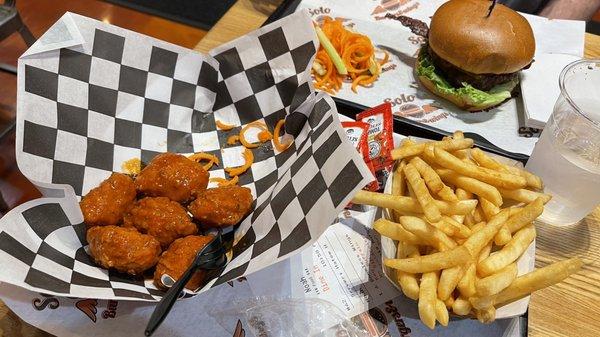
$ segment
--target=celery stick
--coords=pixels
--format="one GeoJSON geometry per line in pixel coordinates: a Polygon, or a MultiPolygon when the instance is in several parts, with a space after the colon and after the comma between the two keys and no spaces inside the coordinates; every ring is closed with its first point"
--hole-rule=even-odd
{"type": "Polygon", "coordinates": [[[339,74],[346,75],[348,74],[347,69],[343,61],[340,56],[331,43],[331,42],[326,36],[320,28],[320,27],[316,26],[315,29],[319,40],[321,44],[331,59],[339,74]]]}
{"type": "Polygon", "coordinates": [[[372,56],[369,60],[369,72],[373,75],[377,75],[380,73],[380,69],[378,63],[376,62],[374,57],[372,56]]]}

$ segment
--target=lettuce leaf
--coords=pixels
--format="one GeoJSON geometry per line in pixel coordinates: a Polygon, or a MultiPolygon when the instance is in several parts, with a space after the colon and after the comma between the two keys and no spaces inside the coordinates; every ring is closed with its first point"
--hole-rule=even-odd
{"type": "Polygon", "coordinates": [[[463,87],[457,88],[452,86],[442,77],[437,73],[435,67],[430,58],[425,48],[421,48],[418,64],[416,70],[418,76],[422,76],[427,78],[435,84],[436,88],[441,94],[455,96],[464,101],[473,110],[482,110],[499,104],[511,97],[511,92],[518,84],[518,78],[496,86],[487,92],[475,88],[467,83],[462,83],[463,87]]]}

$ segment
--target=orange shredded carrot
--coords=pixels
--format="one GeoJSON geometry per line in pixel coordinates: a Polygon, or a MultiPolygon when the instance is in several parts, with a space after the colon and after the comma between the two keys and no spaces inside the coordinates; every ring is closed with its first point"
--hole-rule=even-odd
{"type": "Polygon", "coordinates": [[[204,160],[208,160],[207,164],[203,165],[203,168],[207,171],[211,169],[214,164],[219,165],[219,160],[217,156],[208,153],[200,152],[199,153],[195,153],[189,156],[188,155],[188,159],[198,162],[200,162],[204,160]]]}
{"type": "Polygon", "coordinates": [[[239,135],[233,135],[229,137],[228,136],[227,143],[229,145],[234,145],[240,140],[239,135]]]}
{"type": "Polygon", "coordinates": [[[235,126],[233,125],[228,124],[224,123],[219,120],[216,121],[216,126],[220,129],[226,131],[232,130],[235,126]]]}
{"type": "Polygon", "coordinates": [[[368,79],[371,76],[367,75],[362,75],[357,77],[353,80],[351,88],[353,92],[357,93],[357,89],[356,89],[359,83],[364,80],[368,79]]]}
{"type": "Polygon", "coordinates": [[[232,179],[228,180],[224,178],[218,177],[210,178],[209,181],[211,182],[215,182],[217,183],[219,187],[235,185],[238,183],[239,179],[239,177],[238,176],[234,176],[232,179]]]}
{"type": "Polygon", "coordinates": [[[225,168],[225,172],[226,172],[231,176],[238,176],[242,174],[248,170],[251,166],[253,163],[254,157],[252,152],[250,149],[246,148],[243,155],[245,160],[245,161],[244,165],[237,167],[233,167],[225,168]]]}
{"type": "Polygon", "coordinates": [[[380,71],[373,75],[370,71],[373,67],[382,65],[389,61],[389,54],[384,50],[384,57],[381,61],[375,58],[375,49],[369,37],[347,29],[341,20],[328,17],[324,17],[323,21],[319,26],[336,51],[337,51],[346,67],[348,74],[344,75],[339,74],[330,57],[321,45],[316,55],[315,62],[318,62],[318,66],[312,68],[312,72],[315,88],[329,93],[334,94],[340,90],[345,79],[349,78],[352,79],[352,90],[356,92],[359,85],[363,86],[373,83],[380,76],[380,71]],[[362,80],[355,81],[359,76],[362,80]]]}
{"type": "Polygon", "coordinates": [[[273,139],[275,147],[279,152],[282,152],[289,148],[292,143],[292,139],[287,142],[283,144],[280,141],[280,132],[283,125],[285,121],[286,120],[282,119],[280,120],[279,120],[275,127],[274,132],[274,137],[273,139]]]}
{"type": "Polygon", "coordinates": [[[386,51],[384,51],[384,55],[385,55],[383,59],[378,63],[381,65],[382,65],[386,64],[389,60],[389,53],[386,51]]]}
{"type": "Polygon", "coordinates": [[[262,143],[266,142],[272,139],[273,139],[273,135],[267,130],[263,130],[258,133],[258,140],[262,143]]]}
{"type": "Polygon", "coordinates": [[[239,140],[243,146],[244,145],[247,148],[256,148],[260,145],[256,143],[251,143],[246,140],[245,137],[245,132],[249,129],[253,127],[256,127],[262,130],[264,130],[268,131],[267,127],[264,123],[257,121],[250,123],[243,127],[240,132],[239,135],[239,140]]]}

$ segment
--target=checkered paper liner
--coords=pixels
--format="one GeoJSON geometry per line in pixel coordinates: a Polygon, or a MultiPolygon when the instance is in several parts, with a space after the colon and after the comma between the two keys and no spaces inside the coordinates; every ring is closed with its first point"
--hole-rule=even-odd
{"type": "Polygon", "coordinates": [[[39,41],[68,44],[68,39],[79,33],[81,39],[69,46],[37,52],[35,45],[19,59],[18,69],[17,161],[21,171],[43,192],[44,197],[17,207],[0,220],[0,280],[38,292],[75,297],[155,301],[162,295],[149,280],[136,279],[97,267],[86,253],[85,225],[78,204],[79,199],[113,172],[119,172],[124,161],[135,157],[147,162],[157,154],[168,151],[181,153],[208,152],[219,157],[221,165],[210,170],[211,177],[225,177],[223,167],[239,166],[243,146],[226,146],[226,139],[246,124],[259,120],[273,129],[278,120],[286,118],[285,130],[294,136],[294,142],[288,150],[279,153],[269,142],[253,150],[254,163],[249,171],[240,176],[240,185],[250,188],[256,200],[254,211],[235,229],[231,260],[222,273],[208,284],[203,290],[253,272],[287,258],[315,241],[344,207],[353,193],[373,179],[361,157],[347,141],[339,123],[335,106],[330,97],[315,93],[311,85],[310,68],[318,45],[307,13],[299,13],[262,28],[214,50],[208,56],[68,12],[39,41]],[[230,131],[218,130],[215,125],[217,120],[238,126],[230,131]]]}

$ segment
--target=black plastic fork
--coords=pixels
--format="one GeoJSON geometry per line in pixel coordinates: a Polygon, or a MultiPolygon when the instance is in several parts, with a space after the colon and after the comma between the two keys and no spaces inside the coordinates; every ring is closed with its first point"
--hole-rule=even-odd
{"type": "Polygon", "coordinates": [[[207,244],[202,250],[198,252],[192,264],[170,289],[166,293],[156,307],[149,321],[145,331],[145,336],[151,336],[164,320],[169,313],[186,284],[198,269],[209,270],[215,270],[224,267],[227,262],[224,245],[223,246],[221,230],[215,236],[212,241],[207,244]]]}

